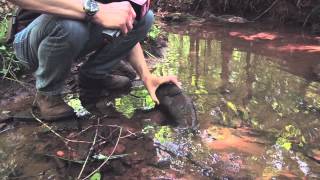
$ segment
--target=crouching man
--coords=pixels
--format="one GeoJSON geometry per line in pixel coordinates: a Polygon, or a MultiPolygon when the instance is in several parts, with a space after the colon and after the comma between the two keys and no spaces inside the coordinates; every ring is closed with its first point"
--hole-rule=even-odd
{"type": "Polygon", "coordinates": [[[106,4],[89,0],[8,0],[25,9],[43,13],[25,28],[15,35],[13,45],[17,58],[33,72],[36,79],[36,85],[37,93],[35,101],[43,118],[48,121],[51,121],[75,115],[73,109],[64,102],[61,95],[65,80],[69,74],[73,60],[86,55],[91,52],[95,51],[95,54],[90,56],[89,60],[81,66],[79,74],[80,87],[85,87],[97,85],[97,87],[107,89],[112,91],[127,86],[129,81],[128,77],[110,75],[111,69],[121,61],[125,56],[143,81],[146,88],[154,101],[159,104],[155,91],[159,85],[166,82],[171,82],[178,84],[177,78],[174,76],[158,77],[151,74],[148,69],[145,61],[142,49],[139,42],[145,38],[154,20],[154,15],[150,10],[138,21],[135,20],[137,16],[132,6],[128,1],[116,2],[106,4]],[[102,31],[106,29],[120,29],[122,34],[112,42],[106,42],[102,31]]]}

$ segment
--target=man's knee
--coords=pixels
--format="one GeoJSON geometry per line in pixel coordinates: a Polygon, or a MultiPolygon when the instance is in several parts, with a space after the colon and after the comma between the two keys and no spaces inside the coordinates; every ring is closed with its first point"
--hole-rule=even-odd
{"type": "Polygon", "coordinates": [[[145,16],[144,18],[145,26],[146,33],[148,33],[151,28],[151,27],[153,24],[154,20],[155,20],[153,11],[151,10],[149,10],[145,16]]]}
{"type": "Polygon", "coordinates": [[[58,27],[59,25],[62,32],[65,36],[65,38],[64,40],[68,42],[71,46],[71,49],[69,50],[75,50],[80,52],[88,41],[89,39],[89,29],[87,25],[83,22],[74,20],[63,19],[58,22],[58,27]]]}

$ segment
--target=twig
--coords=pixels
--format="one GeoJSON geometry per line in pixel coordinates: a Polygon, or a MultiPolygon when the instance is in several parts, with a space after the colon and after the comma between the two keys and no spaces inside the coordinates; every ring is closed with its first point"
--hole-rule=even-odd
{"type": "Polygon", "coordinates": [[[7,77],[3,77],[3,79],[5,79],[16,82],[26,89],[28,90],[31,89],[24,85],[25,84],[29,84],[24,82],[23,82],[16,79],[11,78],[7,77]]]}
{"type": "Polygon", "coordinates": [[[120,128],[119,133],[119,134],[116,144],[111,153],[103,163],[96,169],[83,179],[81,180],[85,180],[89,178],[98,171],[107,163],[114,153],[119,143],[122,132],[122,127],[118,126],[116,126],[120,128]]]}
{"type": "MultiPolygon", "coordinates": [[[[80,179],[83,172],[90,156],[90,155],[92,152],[94,148],[98,134],[99,126],[96,126],[96,129],[94,138],[91,146],[85,161],[79,174],[77,179],[80,179]]],[[[98,118],[97,121],[97,125],[100,125],[100,118],[98,118]]]]}
{"type": "Polygon", "coordinates": [[[34,119],[41,123],[42,125],[49,129],[50,133],[51,132],[59,138],[64,142],[67,144],[69,143],[67,142],[79,143],[83,143],[90,144],[93,142],[83,141],[73,140],[66,138],[62,136],[54,130],[48,125],[41,120],[34,114],[33,110],[31,110],[31,113],[34,119]]]}
{"type": "Polygon", "coordinates": [[[277,4],[278,0],[275,0],[270,6],[269,8],[268,8],[258,16],[251,21],[255,21],[259,19],[269,11],[277,4]]]}
{"type": "Polygon", "coordinates": [[[156,59],[156,56],[149,52],[150,51],[144,50],[145,53],[150,57],[156,59]]]}
{"type": "Polygon", "coordinates": [[[127,129],[127,132],[130,134],[120,137],[122,139],[132,136],[139,137],[135,134],[141,132],[139,131],[134,133],[127,129]]]}
{"type": "Polygon", "coordinates": [[[1,134],[10,130],[15,129],[13,127],[9,127],[5,129],[1,131],[0,130],[0,134],[1,134]]]}
{"type": "Polygon", "coordinates": [[[73,138],[78,136],[90,129],[94,127],[96,127],[96,125],[92,125],[90,126],[89,126],[78,133],[70,137],[72,137],[73,138]]]}

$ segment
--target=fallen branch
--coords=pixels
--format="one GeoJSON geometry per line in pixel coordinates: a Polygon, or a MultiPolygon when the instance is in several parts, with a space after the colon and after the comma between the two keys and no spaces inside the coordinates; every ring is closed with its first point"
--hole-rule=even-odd
{"type": "Polygon", "coordinates": [[[65,143],[68,144],[69,142],[76,143],[83,143],[90,144],[93,142],[84,141],[72,140],[64,137],[51,128],[48,124],[45,123],[34,114],[33,110],[31,110],[31,113],[34,119],[40,123],[44,126],[49,129],[50,133],[51,132],[59,138],[65,143]]]}
{"type": "Polygon", "coordinates": [[[87,156],[85,161],[79,174],[77,179],[80,179],[83,172],[90,156],[90,155],[92,152],[94,148],[98,134],[99,127],[100,123],[100,118],[98,118],[97,121],[97,125],[94,138],[92,144],[90,148],[87,156]]]}
{"type": "Polygon", "coordinates": [[[122,127],[118,126],[115,125],[115,126],[120,128],[119,133],[119,134],[116,144],[111,153],[103,163],[96,169],[87,176],[86,177],[81,180],[84,180],[89,179],[91,176],[97,172],[107,163],[114,153],[119,143],[122,132],[122,127]]]}

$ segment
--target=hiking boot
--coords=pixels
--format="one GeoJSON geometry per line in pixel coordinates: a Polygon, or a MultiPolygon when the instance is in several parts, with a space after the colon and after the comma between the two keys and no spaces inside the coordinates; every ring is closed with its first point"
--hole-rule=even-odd
{"type": "Polygon", "coordinates": [[[42,118],[47,121],[53,121],[69,117],[75,116],[75,112],[74,111],[70,106],[65,103],[60,95],[50,96],[39,94],[36,95],[35,104],[36,106],[39,110],[42,118]]]}
{"type": "Polygon", "coordinates": [[[94,79],[80,73],[79,77],[80,99],[80,100],[82,104],[86,109],[90,111],[93,108],[95,108],[96,103],[102,99],[107,98],[112,98],[117,95],[124,94],[128,93],[130,90],[132,85],[131,82],[129,78],[125,76],[115,75],[107,75],[102,79],[94,79]]]}
{"type": "Polygon", "coordinates": [[[87,76],[80,73],[79,78],[79,87],[83,89],[93,89],[100,90],[98,89],[111,90],[120,90],[127,89],[131,87],[131,82],[129,78],[125,76],[117,75],[111,75],[109,74],[100,79],[95,79],[87,76]]]}
{"type": "Polygon", "coordinates": [[[134,80],[135,79],[137,75],[135,70],[133,68],[127,61],[121,60],[113,69],[110,74],[124,76],[128,77],[130,80],[134,80]]]}

